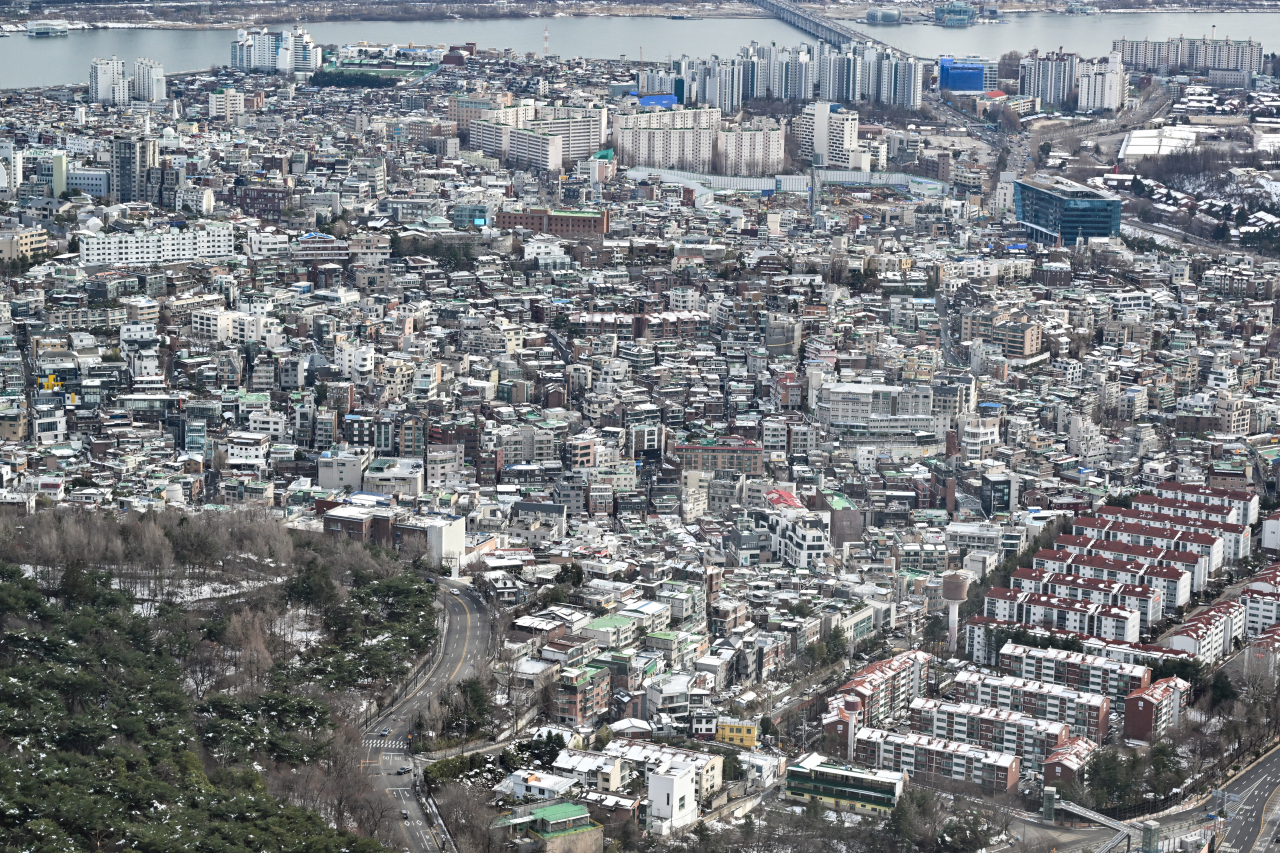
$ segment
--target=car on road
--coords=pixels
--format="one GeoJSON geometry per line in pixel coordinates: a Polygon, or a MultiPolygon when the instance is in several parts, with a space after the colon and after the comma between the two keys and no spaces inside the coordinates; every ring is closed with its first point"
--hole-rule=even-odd
{"type": "Polygon", "coordinates": [[[450,588],[450,592],[454,595],[457,596],[461,596],[461,593],[462,594],[460,590],[455,588],[450,588]]]}
{"type": "Polygon", "coordinates": [[[380,736],[385,738],[389,736],[390,732],[389,728],[385,728],[381,731],[380,736]]]}
{"type": "Polygon", "coordinates": [[[402,819],[407,820],[409,819],[409,814],[407,810],[403,810],[401,811],[402,819]]]}
{"type": "Polygon", "coordinates": [[[397,770],[397,775],[406,775],[412,772],[412,767],[409,765],[401,765],[397,770]]]}

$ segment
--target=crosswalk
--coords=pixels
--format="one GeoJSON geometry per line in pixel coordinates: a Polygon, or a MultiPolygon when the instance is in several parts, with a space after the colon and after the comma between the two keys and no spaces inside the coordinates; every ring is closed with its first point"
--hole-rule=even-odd
{"type": "Polygon", "coordinates": [[[366,737],[362,739],[362,744],[369,748],[376,748],[384,750],[399,750],[403,751],[407,748],[407,744],[405,740],[401,739],[374,737],[366,737]]]}

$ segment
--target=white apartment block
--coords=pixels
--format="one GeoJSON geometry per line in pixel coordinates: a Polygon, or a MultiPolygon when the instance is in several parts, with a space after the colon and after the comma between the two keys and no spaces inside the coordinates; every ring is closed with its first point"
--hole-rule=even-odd
{"type": "Polygon", "coordinates": [[[259,231],[250,231],[248,235],[248,256],[253,257],[289,257],[289,239],[287,235],[279,232],[259,231]]]}
{"type": "Polygon", "coordinates": [[[230,120],[240,114],[245,112],[245,105],[244,94],[231,87],[217,89],[209,93],[208,110],[210,119],[220,119],[230,120]]]}
{"type": "Polygon", "coordinates": [[[715,144],[721,123],[721,111],[717,108],[704,108],[615,114],[613,118],[613,142],[622,166],[646,166],[709,173],[713,164],[715,144]]]}
{"type": "Polygon", "coordinates": [[[1104,695],[1077,690],[1061,685],[1008,676],[987,675],[976,671],[966,670],[955,674],[955,693],[956,701],[992,708],[1026,713],[1039,719],[1064,722],[1071,727],[1073,735],[1087,737],[1101,744],[1109,725],[1110,699],[1104,695]]]}
{"type": "Polygon", "coordinates": [[[1108,110],[1113,111],[1120,109],[1124,104],[1127,87],[1127,81],[1119,52],[1112,52],[1108,56],[1093,60],[1081,61],[1077,67],[1078,112],[1084,112],[1108,110]]]}
{"type": "Polygon", "coordinates": [[[858,142],[859,117],[857,113],[838,109],[838,105],[823,101],[808,103],[794,124],[798,139],[800,156],[813,161],[815,165],[833,169],[865,170],[870,168],[866,152],[859,149],[858,142]]]}
{"type": "Polygon", "coordinates": [[[119,265],[140,266],[161,263],[229,258],[235,255],[235,245],[232,224],[220,222],[199,222],[184,230],[172,228],[130,233],[99,233],[82,237],[80,245],[81,262],[87,265],[119,265]]]}
{"type": "Polygon", "coordinates": [[[749,125],[724,125],[717,134],[715,154],[715,171],[720,174],[736,176],[761,176],[774,175],[781,171],[785,155],[785,130],[774,122],[758,120],[749,125]]]}
{"type": "Polygon", "coordinates": [[[470,126],[468,147],[511,164],[544,171],[561,170],[566,157],[565,137],[485,119],[473,121],[470,126]]]}
{"type": "Polygon", "coordinates": [[[134,65],[134,75],[132,81],[132,96],[135,101],[154,103],[164,102],[167,98],[165,75],[161,64],[153,60],[142,58],[136,58],[134,65]]]}
{"type": "Polygon", "coordinates": [[[1159,484],[1156,488],[1156,495],[1161,498],[1234,508],[1237,513],[1235,522],[1251,525],[1258,521],[1260,502],[1258,495],[1247,492],[1191,485],[1170,481],[1159,484]]]}
{"type": "Polygon", "coordinates": [[[1191,653],[1206,666],[1212,666],[1233,652],[1235,640],[1244,640],[1247,615],[1246,605],[1238,601],[1228,601],[1210,607],[1188,620],[1173,633],[1161,642],[1170,648],[1191,653]]]}
{"type": "Polygon", "coordinates": [[[1238,602],[1246,608],[1246,635],[1252,637],[1257,635],[1280,622],[1280,592],[1254,590],[1246,588],[1241,594],[1238,602]]]}
{"type": "Polygon", "coordinates": [[[116,104],[121,85],[125,85],[126,97],[121,103],[128,103],[127,83],[124,73],[124,62],[114,56],[110,59],[95,58],[91,60],[89,86],[89,100],[96,103],[116,104]]]}
{"type": "Polygon", "coordinates": [[[1028,625],[1052,627],[1053,629],[1136,643],[1140,639],[1141,625],[1140,615],[1137,611],[1110,605],[1091,603],[1074,599],[997,587],[987,590],[984,603],[984,615],[991,618],[1028,625]]]}
{"type": "Polygon", "coordinates": [[[265,342],[269,335],[278,335],[284,333],[281,321],[273,317],[257,316],[244,312],[211,308],[192,311],[192,333],[194,337],[220,342],[230,340],[238,343],[265,342]]]}

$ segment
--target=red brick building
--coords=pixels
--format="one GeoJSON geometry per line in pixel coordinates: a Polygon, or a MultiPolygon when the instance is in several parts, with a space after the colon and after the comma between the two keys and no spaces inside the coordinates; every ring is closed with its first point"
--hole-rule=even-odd
{"type": "Polygon", "coordinates": [[[609,214],[608,210],[589,211],[539,209],[535,208],[524,211],[501,211],[496,214],[495,221],[496,226],[501,229],[522,228],[536,232],[566,237],[574,237],[590,234],[607,234],[609,230],[609,214]]]}
{"type": "Polygon", "coordinates": [[[1125,700],[1124,731],[1125,738],[1153,742],[1178,725],[1188,702],[1191,688],[1189,683],[1177,677],[1170,677],[1133,691],[1125,700]]]}

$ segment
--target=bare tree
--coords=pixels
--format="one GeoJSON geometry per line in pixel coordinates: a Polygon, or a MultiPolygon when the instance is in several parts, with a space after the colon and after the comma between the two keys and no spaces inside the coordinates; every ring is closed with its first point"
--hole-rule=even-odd
{"type": "Polygon", "coordinates": [[[435,794],[435,800],[442,819],[460,850],[466,853],[493,853],[502,848],[501,838],[489,829],[498,812],[483,796],[478,796],[474,790],[458,783],[450,783],[441,787],[435,794]]]}

